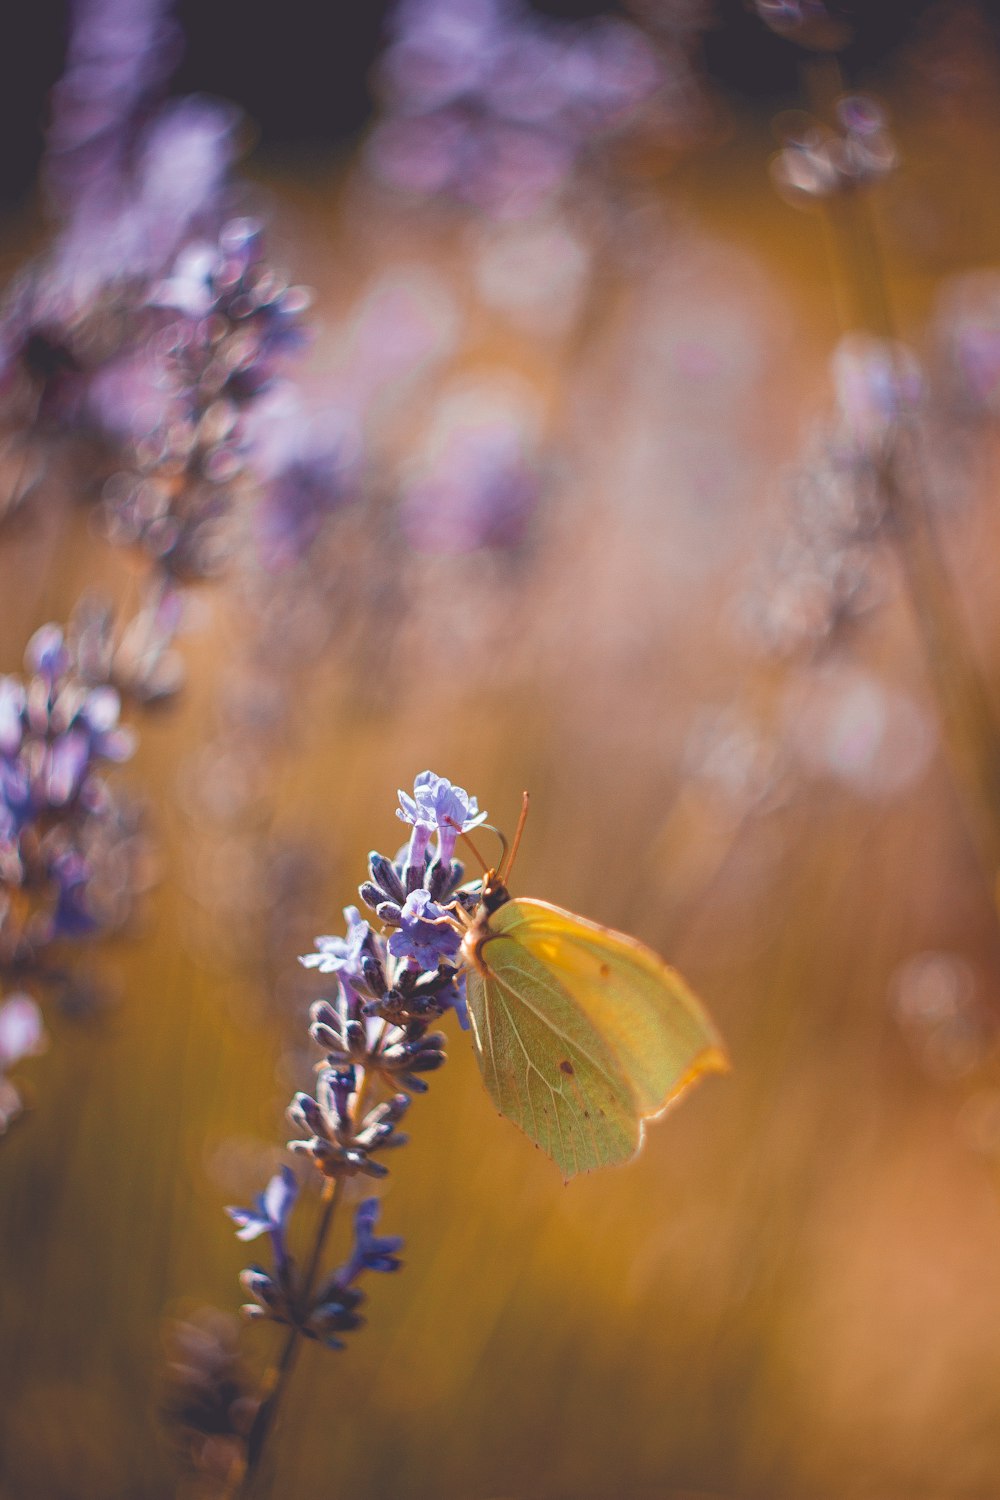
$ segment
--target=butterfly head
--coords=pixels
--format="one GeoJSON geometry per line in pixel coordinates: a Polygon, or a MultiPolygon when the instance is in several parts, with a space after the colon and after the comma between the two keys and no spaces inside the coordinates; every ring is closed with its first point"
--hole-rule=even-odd
{"type": "Polygon", "coordinates": [[[490,918],[511,899],[506,883],[513,865],[523,830],[528,808],[528,793],[522,795],[522,807],[513,842],[509,847],[502,833],[497,830],[503,847],[503,857],[498,868],[488,868],[466,834],[462,835],[470,845],[483,865],[484,873],[477,906],[463,938],[460,952],[461,962],[485,974],[486,970],[482,955],[483,946],[491,935],[490,918]]]}
{"type": "Polygon", "coordinates": [[[478,904],[465,932],[460,951],[460,959],[463,964],[482,973],[486,972],[481,950],[491,935],[490,919],[497,910],[511,899],[508,891],[494,870],[489,870],[484,877],[478,904]]]}
{"type": "Polygon", "coordinates": [[[483,914],[488,918],[511,899],[508,889],[495,871],[490,869],[485,875],[481,890],[477,916],[483,914]]]}

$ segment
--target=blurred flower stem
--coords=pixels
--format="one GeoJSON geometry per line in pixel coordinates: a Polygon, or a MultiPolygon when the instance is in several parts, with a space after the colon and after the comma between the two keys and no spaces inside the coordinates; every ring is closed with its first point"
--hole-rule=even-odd
{"type": "MultiPolygon", "coordinates": [[[[887,433],[878,464],[878,482],[885,508],[887,536],[897,556],[911,603],[952,769],[966,814],[966,820],[989,886],[994,910],[1000,897],[1000,727],[933,521],[926,491],[919,415],[904,397],[899,403],[887,433]]],[[[852,188],[822,199],[831,245],[851,298],[851,318],[883,341],[892,366],[897,393],[905,389],[906,376],[900,362],[898,337],[872,213],[870,183],[861,176],[852,188]]],[[[843,94],[843,80],[837,60],[830,55],[808,68],[809,95],[816,107],[824,109],[833,92],[843,94]]]]}
{"type": "MultiPolygon", "coordinates": [[[[264,1383],[264,1394],[248,1433],[245,1459],[235,1466],[225,1492],[225,1500],[265,1493],[260,1484],[262,1476],[261,1461],[268,1437],[274,1426],[296,1362],[301,1342],[301,1329],[298,1324],[291,1324],[281,1352],[264,1383]]],[[[307,1307],[315,1285],[323,1253],[343,1195],[345,1178],[339,1177],[325,1184],[322,1197],[322,1209],[303,1284],[303,1305],[307,1307]]],[[[360,1095],[354,1114],[360,1119],[360,1095]]]]}

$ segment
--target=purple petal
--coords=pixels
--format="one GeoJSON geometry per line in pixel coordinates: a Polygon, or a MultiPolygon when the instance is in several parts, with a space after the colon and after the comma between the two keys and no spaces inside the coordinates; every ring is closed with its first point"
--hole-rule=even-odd
{"type": "Polygon", "coordinates": [[[45,1036],[40,1009],[28,995],[19,994],[12,997],[0,1007],[0,1069],[6,1069],[25,1057],[41,1051],[45,1042],[45,1036]]]}
{"type": "Polygon", "coordinates": [[[284,1225],[298,1196],[298,1181],[293,1171],[287,1166],[283,1166],[280,1171],[271,1178],[262,1197],[263,1206],[269,1218],[272,1228],[284,1225]]]}

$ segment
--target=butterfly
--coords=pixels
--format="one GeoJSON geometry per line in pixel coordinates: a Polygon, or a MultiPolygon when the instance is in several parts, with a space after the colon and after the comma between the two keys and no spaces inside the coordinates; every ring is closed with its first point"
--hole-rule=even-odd
{"type": "Polygon", "coordinates": [[[467,920],[461,951],[474,1047],[487,1090],[502,1115],[514,1122],[557,1164],[566,1180],[578,1173],[628,1160],[641,1148],[646,1120],[656,1117],[702,1073],[728,1070],[723,1043],[705,1010],[679,974],[640,941],[540,900],[510,896],[506,886],[527,813],[526,795],[509,859],[504,849],[505,875],[487,869],[476,909],[467,920]]]}

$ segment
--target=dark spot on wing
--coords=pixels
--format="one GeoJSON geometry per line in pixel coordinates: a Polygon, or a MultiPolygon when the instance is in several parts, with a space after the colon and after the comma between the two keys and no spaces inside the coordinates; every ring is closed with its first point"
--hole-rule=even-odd
{"type": "Polygon", "coordinates": [[[610,966],[606,963],[602,962],[599,968],[599,972],[602,978],[609,978],[611,971],[610,966]]]}
{"type": "Polygon", "coordinates": [[[572,1076],[575,1071],[572,1064],[568,1059],[563,1059],[559,1065],[560,1069],[564,1074],[572,1076]]]}

